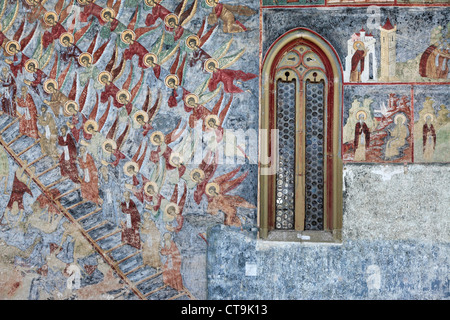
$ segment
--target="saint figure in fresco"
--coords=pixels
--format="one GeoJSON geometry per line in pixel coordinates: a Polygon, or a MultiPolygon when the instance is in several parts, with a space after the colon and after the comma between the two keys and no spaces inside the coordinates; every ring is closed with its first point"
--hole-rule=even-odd
{"type": "Polygon", "coordinates": [[[388,159],[398,156],[400,153],[400,148],[406,144],[406,140],[408,133],[406,125],[406,118],[404,115],[400,114],[394,118],[395,127],[391,130],[389,130],[390,135],[386,145],[385,157],[388,159]]]}
{"type": "Polygon", "coordinates": [[[179,291],[184,288],[181,273],[181,255],[179,250],[172,238],[170,233],[165,233],[163,237],[164,237],[164,245],[161,251],[161,255],[166,256],[166,261],[163,267],[163,280],[164,284],[169,286],[179,291]]]}
{"type": "Polygon", "coordinates": [[[52,114],[48,111],[48,107],[45,105],[41,105],[41,113],[38,119],[38,124],[44,128],[44,132],[39,132],[40,138],[41,152],[53,158],[54,162],[59,158],[59,154],[57,150],[58,132],[55,120],[52,114]]]}
{"type": "Polygon", "coordinates": [[[127,190],[124,194],[125,201],[121,203],[121,208],[122,212],[126,215],[126,221],[121,223],[122,229],[122,242],[126,243],[135,248],[140,249],[141,247],[141,243],[139,230],[140,226],[140,215],[135,203],[131,199],[131,194],[127,190]]]}
{"type": "Polygon", "coordinates": [[[212,12],[208,16],[208,23],[212,25],[218,22],[218,20],[221,20],[223,24],[222,28],[224,33],[235,33],[244,32],[248,29],[239,21],[235,17],[235,15],[251,16],[257,12],[247,6],[239,5],[235,5],[225,4],[219,3],[219,0],[206,0],[206,4],[212,8],[212,12]]]}
{"type": "Polygon", "coordinates": [[[61,134],[58,139],[58,143],[63,149],[59,162],[60,164],[61,175],[69,177],[74,183],[78,184],[80,183],[80,179],[78,175],[78,169],[76,164],[77,154],[77,148],[74,140],[72,136],[68,131],[68,126],[64,125],[60,128],[61,134]]]}
{"type": "Polygon", "coordinates": [[[423,126],[422,139],[423,137],[423,152],[424,160],[427,161],[431,161],[433,158],[433,156],[436,144],[436,132],[434,127],[432,123],[432,121],[434,117],[430,114],[426,114],[425,117],[425,122],[423,126]]]}
{"type": "Polygon", "coordinates": [[[81,188],[81,194],[83,199],[90,201],[96,204],[96,210],[102,202],[101,198],[99,196],[99,185],[98,172],[93,157],[87,153],[87,148],[84,146],[80,146],[80,156],[78,159],[79,166],[82,171],[81,188]]]}
{"type": "Polygon", "coordinates": [[[22,113],[17,112],[20,118],[19,123],[19,130],[20,134],[25,135],[31,138],[35,139],[39,139],[39,134],[37,124],[37,110],[33,99],[31,95],[27,93],[28,89],[25,85],[21,89],[21,96],[17,97],[17,105],[24,110],[22,113]]]}
{"type": "Polygon", "coordinates": [[[354,158],[355,161],[364,161],[366,158],[366,149],[369,145],[370,139],[370,132],[368,127],[364,120],[367,118],[367,114],[363,111],[359,111],[356,115],[358,121],[355,125],[355,130],[354,147],[355,151],[354,158]]]}
{"type": "Polygon", "coordinates": [[[361,75],[364,70],[364,67],[365,57],[368,51],[367,50],[364,45],[364,43],[360,41],[356,41],[353,46],[356,51],[355,52],[352,57],[351,62],[351,66],[350,81],[353,82],[361,82],[361,75]]]}

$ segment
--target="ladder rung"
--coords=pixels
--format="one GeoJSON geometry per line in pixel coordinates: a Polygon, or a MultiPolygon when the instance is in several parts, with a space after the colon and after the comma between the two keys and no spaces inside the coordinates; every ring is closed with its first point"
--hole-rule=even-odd
{"type": "Polygon", "coordinates": [[[13,139],[8,143],[6,144],[9,146],[13,144],[15,142],[22,137],[22,134],[19,134],[18,136],[13,139]]]}
{"type": "Polygon", "coordinates": [[[163,286],[153,290],[148,293],[147,293],[143,296],[147,297],[157,292],[166,288],[168,286],[166,285],[163,286]]]}
{"type": "Polygon", "coordinates": [[[168,300],[173,300],[180,297],[184,295],[186,295],[188,294],[184,291],[172,297],[167,299],[168,300]]]}
{"type": "Polygon", "coordinates": [[[103,221],[97,225],[96,226],[89,228],[91,229],[86,230],[87,233],[88,231],[88,233],[93,230],[101,227],[107,224],[109,222],[105,220],[106,221],[103,221]]]}
{"type": "Polygon", "coordinates": [[[59,163],[56,163],[55,165],[49,168],[42,172],[35,176],[38,178],[43,175],[54,169],[59,166],[59,163]]]}
{"type": "Polygon", "coordinates": [[[27,164],[27,168],[28,167],[36,163],[46,157],[48,155],[43,154],[45,155],[42,155],[38,158],[34,160],[30,163],[27,164]]]}
{"type": "Polygon", "coordinates": [[[80,186],[77,187],[62,194],[55,198],[55,200],[58,200],[65,196],[66,196],[71,193],[76,191],[82,187],[80,186]]]}
{"type": "Polygon", "coordinates": [[[118,265],[131,258],[142,252],[141,250],[137,250],[137,251],[122,259],[116,262],[116,265],[118,265]]]}
{"type": "Polygon", "coordinates": [[[46,186],[46,188],[50,188],[68,179],[68,177],[66,176],[64,177],[63,177],[56,181],[46,186]]]}
{"type": "Polygon", "coordinates": [[[20,119],[19,118],[15,118],[12,122],[5,126],[4,128],[0,130],[0,134],[1,134],[5,131],[16,122],[20,119]]]}
{"type": "Polygon", "coordinates": [[[97,242],[103,240],[116,234],[122,231],[119,229],[118,229],[113,232],[104,236],[100,237],[94,240],[97,242]]]}
{"type": "Polygon", "coordinates": [[[29,150],[40,142],[40,139],[37,139],[35,142],[25,149],[16,155],[19,156],[20,156],[29,150]]]}
{"type": "Polygon", "coordinates": [[[105,254],[108,254],[113,251],[125,245],[127,243],[121,242],[120,244],[105,251],[105,254]]]}
{"type": "Polygon", "coordinates": [[[125,272],[125,276],[127,276],[132,273],[144,267],[145,265],[143,264],[141,265],[140,265],[131,270],[126,273],[125,272]]]}
{"type": "Polygon", "coordinates": [[[70,210],[78,206],[87,202],[88,202],[87,200],[83,200],[65,209],[70,210]]]}
{"type": "Polygon", "coordinates": [[[138,285],[156,277],[162,274],[162,271],[161,271],[159,272],[158,272],[145,278],[140,280],[136,282],[135,281],[135,285],[138,285]]]}

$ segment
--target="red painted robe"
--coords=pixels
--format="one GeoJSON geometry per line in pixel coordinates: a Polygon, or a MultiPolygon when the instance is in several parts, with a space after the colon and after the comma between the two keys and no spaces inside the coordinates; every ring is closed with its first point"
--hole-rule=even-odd
{"type": "MultiPolygon", "coordinates": [[[[172,153],[172,148],[171,148],[168,146],[166,146],[166,148],[164,152],[161,156],[165,159],[166,166],[166,170],[172,170],[176,168],[170,164],[169,160],[172,153]]],[[[161,152],[161,148],[159,145],[156,151],[151,151],[150,158],[151,161],[155,163],[157,163],[158,162],[160,157],[159,153],[161,152]]]]}
{"type": "Polygon", "coordinates": [[[124,107],[123,106],[123,105],[119,103],[119,102],[116,97],[117,93],[121,90],[111,82],[109,84],[105,85],[104,91],[101,94],[100,99],[101,103],[105,103],[108,102],[109,97],[112,97],[113,99],[113,105],[118,108],[124,107]]]}
{"type": "Polygon", "coordinates": [[[250,73],[246,73],[240,70],[218,69],[213,73],[209,82],[208,87],[210,91],[214,91],[217,87],[220,81],[224,86],[224,91],[228,93],[240,93],[244,91],[232,83],[236,80],[248,81],[249,80],[257,77],[257,75],[250,73]]]}
{"type": "Polygon", "coordinates": [[[80,21],[83,22],[87,22],[87,19],[92,15],[96,17],[101,25],[103,25],[107,23],[103,21],[101,17],[101,13],[103,9],[104,8],[94,3],[91,3],[83,7],[83,11],[81,12],[80,13],[80,21]]]}
{"type": "Polygon", "coordinates": [[[434,126],[431,123],[429,127],[428,124],[425,123],[423,126],[423,150],[425,153],[425,148],[426,148],[428,132],[430,132],[433,139],[433,148],[435,148],[436,144],[436,134],[434,126]]]}
{"type": "Polygon", "coordinates": [[[99,204],[99,200],[100,200],[99,196],[98,179],[98,172],[93,158],[90,154],[86,154],[86,159],[83,159],[83,156],[78,158],[80,169],[84,170],[83,171],[81,183],[81,190],[82,198],[89,201],[99,204]]]}
{"type": "Polygon", "coordinates": [[[44,49],[48,47],[54,40],[59,39],[59,38],[62,34],[66,32],[65,28],[58,22],[56,22],[56,23],[51,29],[51,31],[45,31],[42,37],[42,41],[44,49]]]}
{"type": "Polygon", "coordinates": [[[352,57],[351,62],[351,72],[352,72],[356,71],[359,63],[360,63],[360,68],[359,72],[361,72],[361,74],[364,70],[365,52],[364,50],[356,50],[352,57]]]}
{"type": "Polygon", "coordinates": [[[121,203],[121,211],[127,215],[127,221],[123,230],[122,231],[122,241],[140,250],[141,244],[139,230],[140,219],[140,215],[135,204],[132,200],[128,201],[128,208],[126,202],[121,203]]]}
{"type": "Polygon", "coordinates": [[[12,187],[12,190],[9,201],[6,208],[11,209],[13,206],[14,202],[18,202],[18,207],[20,210],[24,210],[23,199],[24,194],[27,193],[31,195],[32,197],[32,193],[28,186],[24,183],[19,180],[16,172],[14,179],[12,187]]]}
{"type": "MultiPolygon", "coordinates": [[[[201,120],[203,121],[202,130],[204,131],[206,130],[205,123],[205,121],[204,123],[206,117],[211,114],[211,113],[212,112],[202,105],[198,106],[192,110],[192,113],[189,117],[189,126],[192,128],[196,127],[195,126],[197,121],[201,120]]],[[[189,109],[185,110],[189,112],[189,109]]]]}
{"type": "Polygon", "coordinates": [[[368,127],[365,122],[362,124],[359,122],[357,122],[355,126],[355,132],[354,145],[355,151],[358,147],[359,143],[359,138],[362,132],[363,133],[365,134],[365,143],[366,149],[369,145],[370,141],[370,132],[368,127]]]}
{"type": "Polygon", "coordinates": [[[35,73],[33,73],[34,80],[30,83],[30,87],[38,94],[39,94],[39,86],[43,85],[44,77],[45,79],[46,75],[42,70],[38,69],[37,69],[35,73]]]}
{"type": "Polygon", "coordinates": [[[170,32],[173,32],[174,36],[174,41],[178,41],[183,35],[184,31],[184,28],[180,26],[176,28],[167,27],[166,25],[166,30],[170,32]]]}
{"type": "Polygon", "coordinates": [[[156,3],[153,7],[152,10],[152,12],[147,15],[145,22],[146,26],[150,26],[154,24],[157,20],[158,18],[162,20],[164,20],[167,15],[171,13],[170,11],[161,5],[156,3]]]}
{"type": "Polygon", "coordinates": [[[63,151],[60,157],[59,161],[60,165],[61,175],[69,177],[74,183],[79,183],[78,170],[75,162],[77,155],[77,151],[76,146],[74,140],[70,134],[66,134],[65,139],[62,137],[58,137],[58,144],[63,147],[63,151]]]}
{"type": "MultiPolygon", "coordinates": [[[[219,3],[218,3],[214,9],[214,12],[217,18],[218,20],[223,10],[224,6],[223,4],[219,3]]],[[[235,19],[235,23],[240,26],[243,30],[243,31],[247,31],[247,28],[239,21],[235,19]]]]}
{"type": "Polygon", "coordinates": [[[15,77],[17,77],[19,72],[22,72],[23,68],[24,68],[25,64],[29,58],[23,54],[22,55],[21,61],[16,65],[14,64],[17,63],[19,59],[17,54],[15,55],[13,61],[15,62],[12,64],[10,64],[10,69],[14,76],[15,77]]]}
{"type": "Polygon", "coordinates": [[[124,159],[125,157],[125,156],[122,152],[117,149],[115,151],[114,149],[113,155],[116,159],[110,164],[115,167],[119,164],[120,160],[124,159]]]}
{"type": "Polygon", "coordinates": [[[34,139],[38,139],[39,137],[38,133],[37,120],[37,112],[35,104],[31,95],[28,93],[25,99],[21,97],[17,99],[17,103],[19,107],[26,108],[25,112],[20,119],[19,124],[19,129],[20,133],[34,139]]]}
{"type": "Polygon", "coordinates": [[[131,60],[135,54],[139,56],[138,64],[140,68],[146,68],[146,67],[143,62],[143,59],[146,54],[149,53],[148,51],[143,45],[136,41],[134,41],[124,52],[124,57],[125,61],[127,60],[131,60]]]}
{"type": "Polygon", "coordinates": [[[163,267],[163,280],[164,284],[169,286],[179,291],[183,289],[183,283],[181,274],[180,269],[181,271],[181,256],[179,250],[176,245],[174,241],[170,241],[170,246],[162,248],[160,253],[165,256],[167,256],[167,260],[163,267]]]}

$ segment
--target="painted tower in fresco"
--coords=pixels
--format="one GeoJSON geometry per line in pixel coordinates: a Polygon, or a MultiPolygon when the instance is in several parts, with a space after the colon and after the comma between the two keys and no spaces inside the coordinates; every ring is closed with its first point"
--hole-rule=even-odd
{"type": "Polygon", "coordinates": [[[354,33],[348,41],[347,40],[348,53],[345,60],[344,81],[348,82],[351,81],[351,77],[352,69],[356,68],[360,70],[360,82],[377,81],[377,63],[375,51],[376,49],[376,40],[371,33],[366,33],[363,27],[358,33],[354,33]],[[361,49],[366,51],[364,57],[358,61],[355,60],[355,54],[358,50],[358,44],[361,49]],[[359,62],[359,66],[356,66],[359,62]]]}
{"type": "Polygon", "coordinates": [[[396,47],[397,41],[396,37],[397,25],[393,26],[388,18],[385,24],[380,27],[381,35],[380,33],[381,51],[381,64],[380,81],[385,82],[393,81],[397,79],[396,74],[396,47]]]}

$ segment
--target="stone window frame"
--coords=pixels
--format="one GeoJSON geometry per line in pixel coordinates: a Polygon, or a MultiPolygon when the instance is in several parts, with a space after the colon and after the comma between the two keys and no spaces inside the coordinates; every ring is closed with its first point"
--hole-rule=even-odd
{"type": "MultiPolygon", "coordinates": [[[[258,236],[261,239],[278,241],[323,242],[339,243],[342,241],[343,195],[342,187],[343,167],[341,152],[343,84],[343,71],[341,63],[335,50],[326,40],[313,31],[305,28],[296,28],[285,33],[276,40],[267,51],[261,65],[260,76],[260,125],[259,148],[258,214],[257,219],[259,229],[258,236]],[[326,70],[327,90],[325,118],[324,179],[324,229],[320,231],[303,230],[303,223],[295,223],[294,230],[278,230],[274,229],[275,221],[275,201],[277,150],[276,119],[276,88],[275,70],[284,55],[299,44],[304,44],[312,49],[321,58],[326,70]]],[[[297,185],[295,198],[299,198],[299,189],[297,185]]],[[[302,134],[297,122],[297,134],[302,134]]],[[[294,216],[299,220],[298,209],[294,216]]],[[[296,176],[298,173],[298,165],[296,165],[296,176]]]]}

